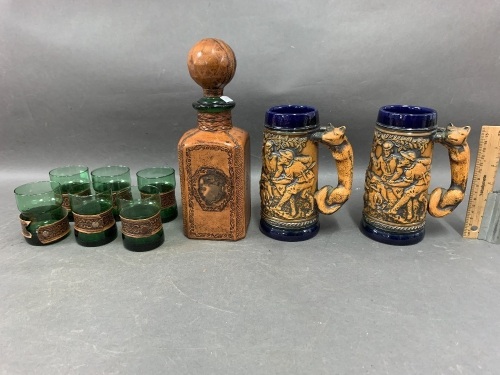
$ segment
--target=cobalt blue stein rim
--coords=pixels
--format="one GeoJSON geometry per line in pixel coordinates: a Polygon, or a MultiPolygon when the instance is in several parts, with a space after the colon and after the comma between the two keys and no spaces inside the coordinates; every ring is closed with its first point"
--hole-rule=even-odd
{"type": "Polygon", "coordinates": [[[270,129],[288,131],[301,131],[315,129],[319,127],[319,116],[318,112],[314,107],[306,105],[277,105],[279,106],[274,106],[267,110],[265,116],[265,127],[270,129]]]}
{"type": "Polygon", "coordinates": [[[379,125],[390,128],[410,130],[431,130],[437,127],[437,111],[431,108],[421,106],[403,105],[398,104],[394,105],[387,105],[380,108],[378,113],[377,122],[379,125]]]}

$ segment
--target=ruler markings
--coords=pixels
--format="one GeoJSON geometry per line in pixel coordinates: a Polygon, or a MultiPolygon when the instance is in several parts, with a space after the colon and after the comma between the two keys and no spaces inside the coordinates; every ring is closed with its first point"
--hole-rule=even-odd
{"type": "Polygon", "coordinates": [[[465,225],[463,233],[463,237],[468,238],[477,239],[478,237],[484,212],[486,205],[488,195],[493,189],[498,168],[500,156],[500,126],[482,125],[477,157],[473,175],[473,180],[471,185],[470,196],[466,214],[465,225]]]}

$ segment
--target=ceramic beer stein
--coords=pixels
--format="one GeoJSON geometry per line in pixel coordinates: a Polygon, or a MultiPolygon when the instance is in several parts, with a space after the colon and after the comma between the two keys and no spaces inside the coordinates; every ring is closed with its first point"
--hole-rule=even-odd
{"type": "Polygon", "coordinates": [[[470,152],[467,142],[470,126],[456,127],[451,123],[445,128],[437,128],[437,112],[430,108],[402,105],[390,105],[380,108],[375,129],[370,161],[365,178],[364,205],[361,228],[367,236],[380,242],[398,245],[410,245],[420,241],[424,238],[426,210],[434,217],[442,217],[452,212],[464,198],[468,175],[470,159],[470,152]],[[451,168],[451,184],[449,189],[437,188],[429,195],[428,193],[433,147],[436,142],[445,146],[448,151],[451,168]]]}
{"type": "Polygon", "coordinates": [[[266,235],[277,240],[290,241],[299,241],[308,239],[316,235],[319,229],[318,211],[325,214],[331,214],[338,210],[348,199],[351,192],[353,168],[353,155],[352,148],[345,135],[345,127],[335,127],[331,125],[320,129],[318,112],[314,107],[298,105],[285,105],[270,108],[265,114],[265,126],[263,143],[262,170],[260,182],[261,210],[260,230],[266,235]],[[323,143],[330,149],[338,170],[338,184],[336,188],[325,186],[318,190],[318,142],[323,143]]]}

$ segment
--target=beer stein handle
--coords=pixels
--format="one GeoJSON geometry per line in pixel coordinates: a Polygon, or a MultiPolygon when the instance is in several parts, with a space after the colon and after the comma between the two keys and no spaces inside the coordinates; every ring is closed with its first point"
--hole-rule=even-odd
{"type": "Polygon", "coordinates": [[[451,172],[451,183],[449,189],[439,188],[433,190],[429,197],[428,211],[432,216],[440,218],[450,214],[464,199],[469,170],[470,160],[470,150],[467,141],[467,137],[470,131],[470,126],[460,127],[456,127],[451,123],[445,128],[438,128],[434,138],[434,142],[440,143],[447,148],[450,162],[451,172]]]}
{"type": "Polygon", "coordinates": [[[325,144],[330,149],[332,156],[335,161],[338,174],[338,183],[335,188],[329,185],[324,186],[315,193],[315,200],[318,209],[321,213],[329,215],[337,211],[348,199],[351,193],[353,177],[353,152],[352,147],[345,135],[345,126],[335,127],[330,123],[326,128],[322,128],[311,136],[312,140],[325,144]]]}

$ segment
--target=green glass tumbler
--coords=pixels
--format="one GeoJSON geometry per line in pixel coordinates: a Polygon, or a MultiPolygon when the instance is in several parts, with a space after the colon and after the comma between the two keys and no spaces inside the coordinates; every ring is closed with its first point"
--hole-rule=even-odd
{"type": "Polygon", "coordinates": [[[159,188],[149,185],[143,187],[141,190],[136,186],[131,187],[130,193],[130,197],[119,197],[117,200],[121,222],[123,244],[126,249],[139,252],[151,250],[156,248],[164,242],[164,234],[160,211],[160,203],[159,188]]]}
{"type": "Polygon", "coordinates": [[[117,204],[116,205],[117,198],[126,198],[130,196],[130,191],[131,179],[130,170],[127,166],[107,166],[95,169],[91,172],[92,180],[92,186],[96,192],[101,192],[110,190],[112,191],[113,207],[113,214],[116,221],[120,220],[117,204]]]}
{"type": "Polygon", "coordinates": [[[113,214],[113,208],[112,193],[109,189],[108,191],[96,192],[85,195],[76,195],[70,194],[70,200],[73,211],[74,219],[74,233],[77,244],[87,247],[97,247],[111,242],[117,238],[117,229],[115,220],[113,214]]]}
{"type": "Polygon", "coordinates": [[[151,185],[156,186],[159,190],[161,205],[161,217],[163,223],[174,220],[178,216],[178,212],[175,194],[176,181],[175,178],[175,170],[170,167],[152,167],[150,168],[142,169],[136,173],[138,186],[141,189],[146,186],[151,185]]]}
{"type": "Polygon", "coordinates": [[[22,233],[26,241],[32,245],[38,246],[50,244],[58,241],[66,237],[70,233],[70,228],[66,210],[62,205],[63,199],[61,186],[58,182],[50,181],[41,181],[24,184],[18,187],[14,190],[17,206],[20,212],[20,220],[22,229],[22,233]]]}
{"type": "Polygon", "coordinates": [[[70,203],[69,194],[86,195],[90,193],[90,176],[88,167],[80,165],[71,165],[56,168],[51,170],[49,173],[50,180],[60,183],[62,191],[63,201],[62,206],[68,210],[68,219],[73,222],[73,217],[70,203]]]}

